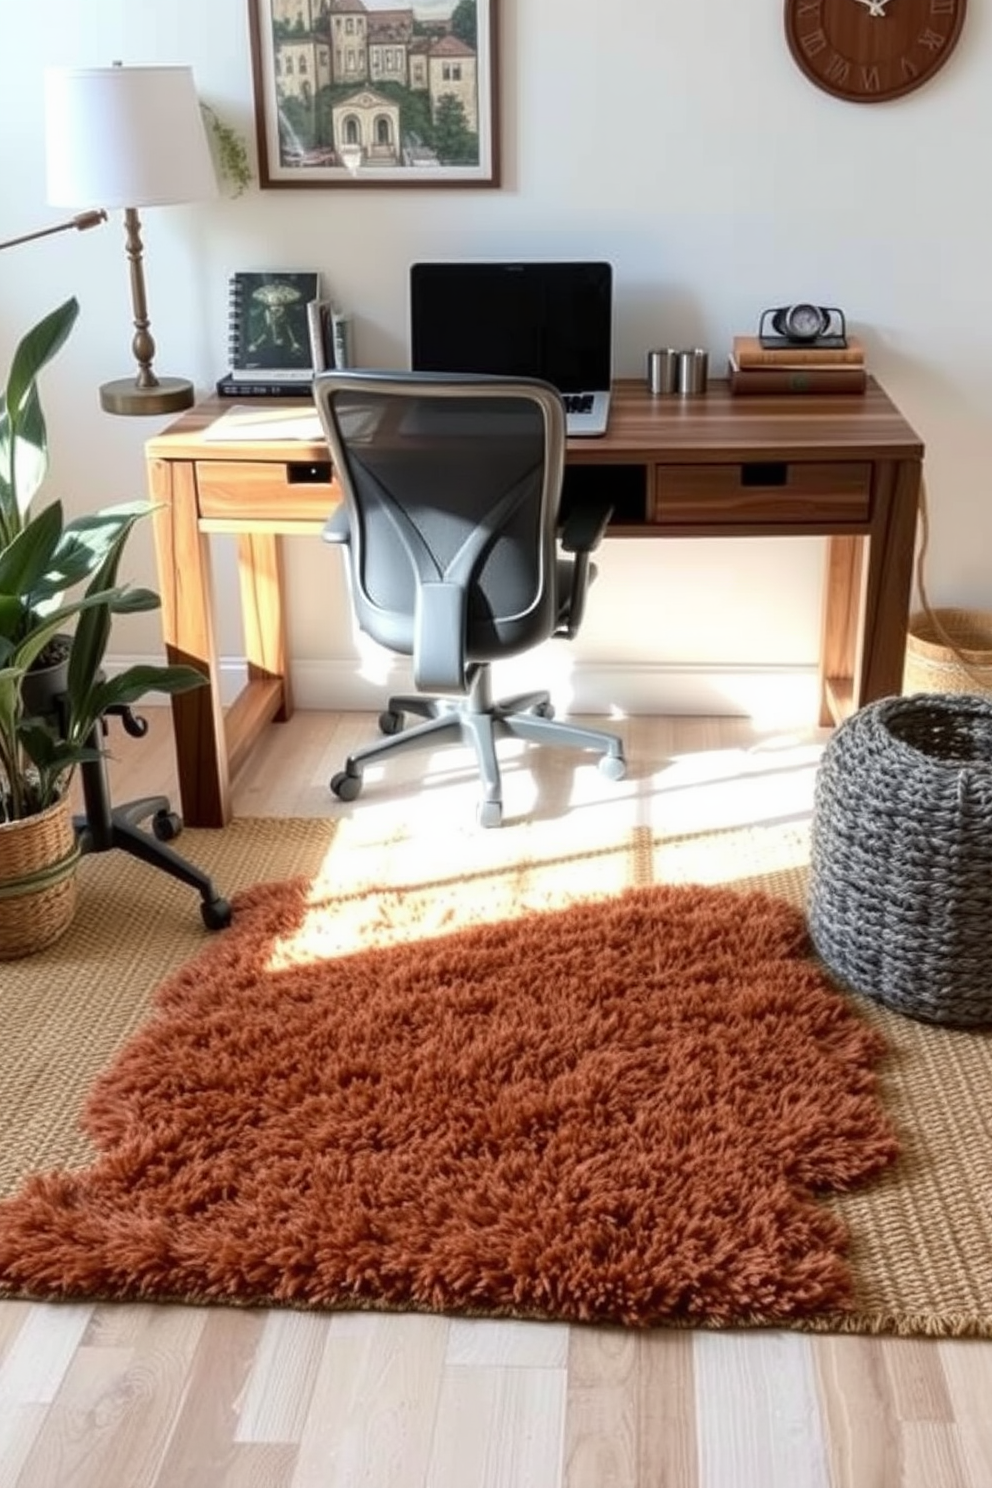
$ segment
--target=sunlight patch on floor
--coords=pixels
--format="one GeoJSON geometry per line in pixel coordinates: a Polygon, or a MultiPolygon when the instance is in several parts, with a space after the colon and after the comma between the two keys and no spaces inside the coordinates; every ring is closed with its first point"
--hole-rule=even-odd
{"type": "MultiPolygon", "coordinates": [[[[485,830],[476,823],[480,789],[473,751],[454,745],[394,758],[367,770],[362,794],[354,803],[340,803],[336,835],[310,893],[311,909],[296,933],[273,950],[274,957],[295,963],[459,929],[617,892],[643,881],[742,885],[764,874],[794,875],[807,864],[814,778],[823,742],[805,736],[781,735],[739,747],[684,750],[667,758],[646,760],[630,747],[630,774],[618,783],[599,774],[596,754],[542,747],[507,738],[500,747],[505,813],[503,827],[485,830]]],[[[617,726],[637,737],[628,719],[617,726]]]]}

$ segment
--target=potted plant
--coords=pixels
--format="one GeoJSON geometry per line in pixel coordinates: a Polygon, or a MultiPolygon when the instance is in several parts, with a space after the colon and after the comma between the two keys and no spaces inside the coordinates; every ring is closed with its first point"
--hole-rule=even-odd
{"type": "Polygon", "coordinates": [[[48,437],[38,391],[38,374],[65,343],[79,312],[73,297],[42,318],[18,343],[0,399],[0,958],[24,954],[52,941],[69,926],[74,908],[76,847],[68,801],[68,786],[77,765],[100,754],[94,746],[102,716],[111,706],[131,704],[151,690],[173,693],[203,684],[202,674],[190,667],[139,665],[105,677],[102,665],[114,615],[157,608],[160,599],[151,591],[118,583],[118,569],[130,531],[152,508],[148,501],[130,502],[66,521],[60,500],[41,505],[36,500],[48,468],[48,437]],[[47,695],[38,687],[49,667],[57,669],[47,695]]]}

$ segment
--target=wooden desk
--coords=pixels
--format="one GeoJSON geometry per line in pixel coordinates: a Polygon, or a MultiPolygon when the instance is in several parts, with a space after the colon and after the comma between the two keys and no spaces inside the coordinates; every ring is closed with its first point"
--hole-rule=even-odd
{"type": "MultiPolygon", "coordinates": [[[[876,382],[865,395],[731,396],[723,383],[698,398],[650,397],[639,380],[617,383],[607,436],[568,442],[565,494],[599,484],[617,500],[612,535],[645,537],[772,536],[825,535],[828,539],[820,664],[822,724],[838,721],[853,709],[901,689],[923,450],[922,442],[876,382]]],[[[200,667],[210,685],[172,699],[183,816],[190,826],[222,826],[231,816],[230,782],[266,723],[287,719],[293,710],[285,637],[281,536],[318,533],[340,496],[323,442],[206,442],[202,430],[230,404],[209,398],[147,443],[149,489],[159,508],[153,517],[167,659],[200,667]],[[226,714],[222,713],[212,611],[210,535],[216,532],[237,533],[248,684],[226,714]]],[[[273,413],[286,412],[287,402],[276,400],[273,413]]]]}

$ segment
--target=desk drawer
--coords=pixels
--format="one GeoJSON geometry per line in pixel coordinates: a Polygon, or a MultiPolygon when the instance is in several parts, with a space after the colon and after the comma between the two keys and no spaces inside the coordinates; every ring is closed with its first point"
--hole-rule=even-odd
{"type": "Polygon", "coordinates": [[[708,522],[787,522],[819,524],[825,521],[867,521],[870,509],[871,464],[867,462],[772,462],[750,461],[739,464],[701,465],[656,465],[655,472],[653,521],[657,524],[681,525],[708,522]]]}
{"type": "Polygon", "coordinates": [[[242,461],[201,461],[195,464],[200,517],[221,520],[322,521],[342,499],[340,487],[332,476],[329,462],[318,464],[304,461],[283,463],[242,461]]]}

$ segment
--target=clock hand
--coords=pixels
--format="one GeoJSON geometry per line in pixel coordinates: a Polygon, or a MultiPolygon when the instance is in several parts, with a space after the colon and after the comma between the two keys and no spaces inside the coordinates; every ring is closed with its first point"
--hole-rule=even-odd
{"type": "Polygon", "coordinates": [[[858,0],[858,3],[864,4],[868,9],[870,17],[885,17],[886,14],[885,7],[889,0],[858,0]]]}

